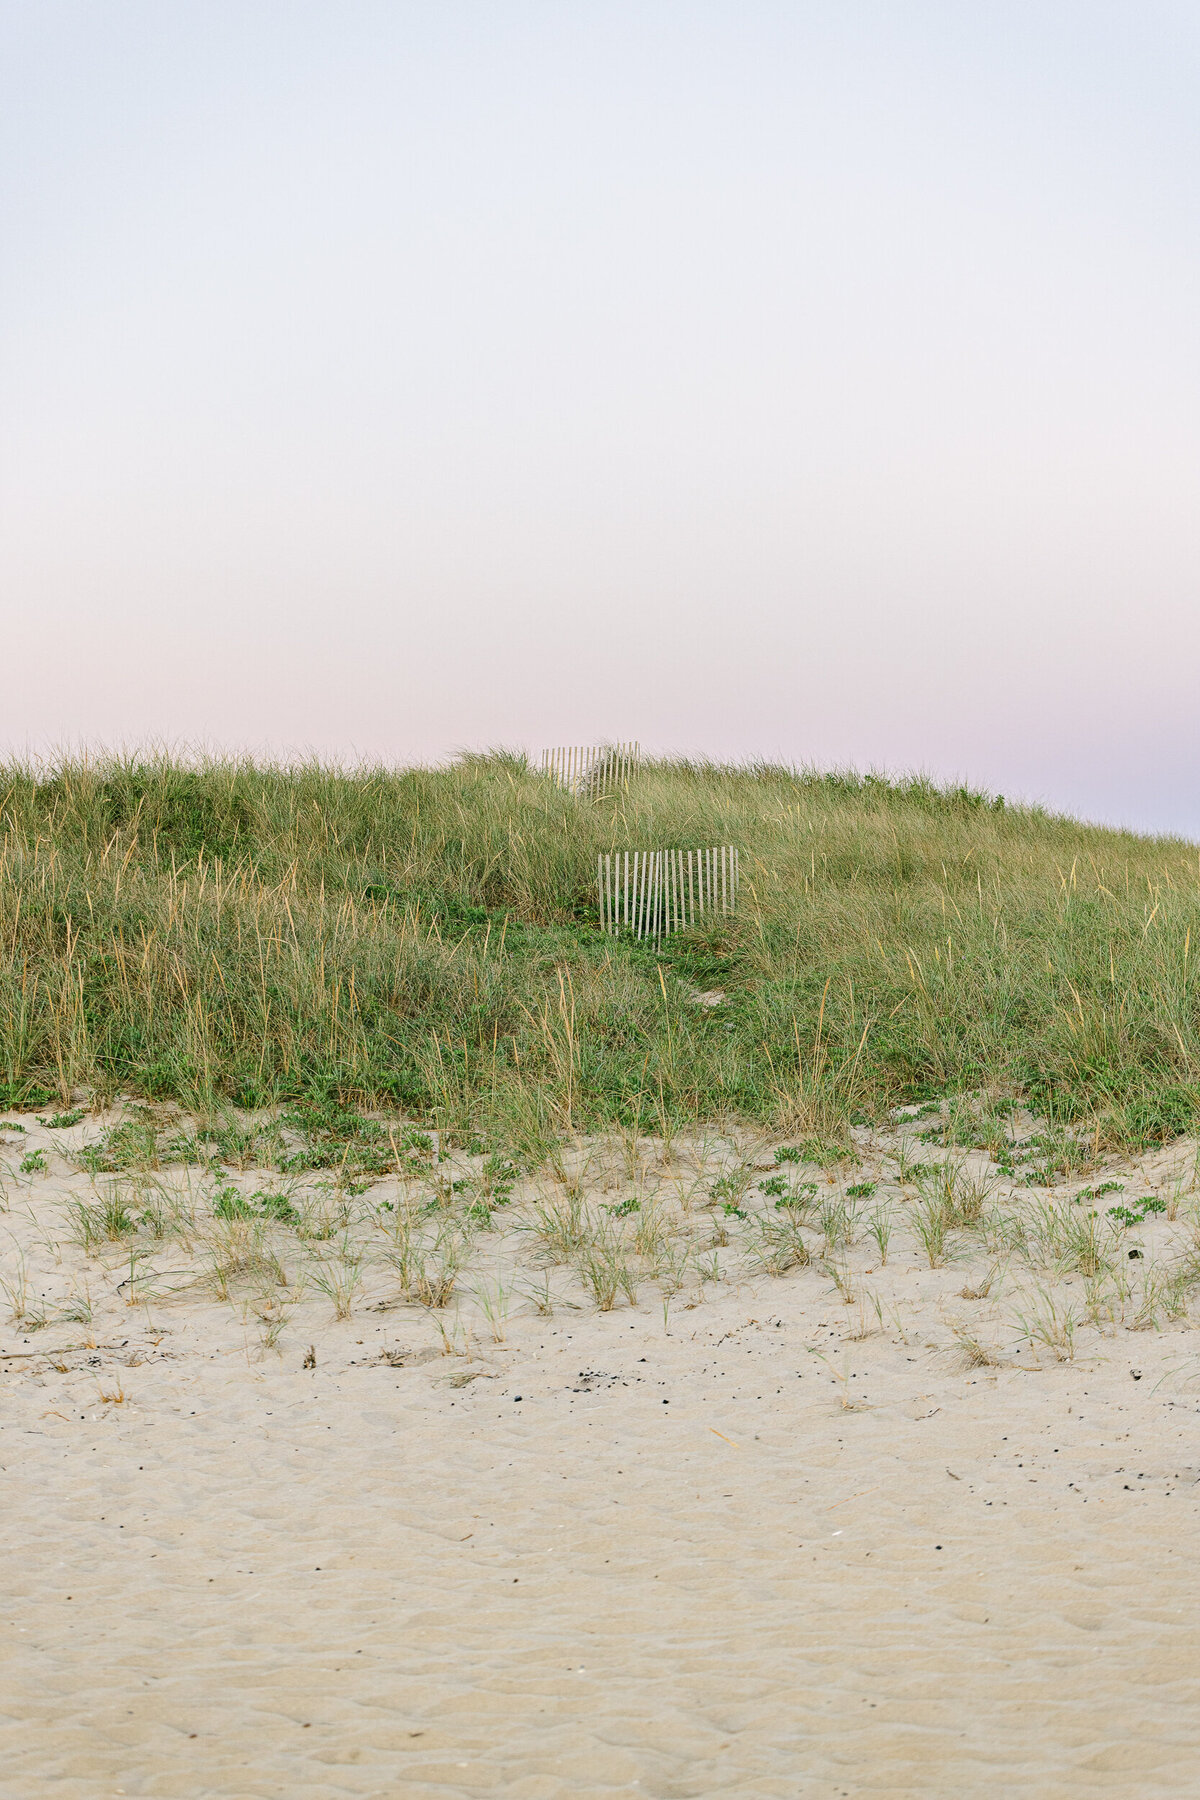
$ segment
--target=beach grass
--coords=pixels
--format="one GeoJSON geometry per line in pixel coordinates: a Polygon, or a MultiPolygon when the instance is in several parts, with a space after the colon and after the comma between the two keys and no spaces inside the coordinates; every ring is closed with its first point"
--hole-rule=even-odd
{"type": "MultiPolygon", "coordinates": [[[[939,1122],[940,1142],[1004,1149],[1006,1110],[1020,1101],[1044,1122],[1030,1168],[1062,1177],[1102,1150],[1133,1150],[1192,1130],[1200,1103],[1200,1020],[1192,944],[1200,924],[1200,862],[1194,845],[1091,826],[928,780],[677,761],[644,762],[621,792],[578,801],[515,755],[495,753],[432,769],[293,767],[147,756],[0,769],[0,1105],[55,1108],[122,1095],[180,1105],[236,1159],[285,1166],[282,1138],[268,1156],[272,1117],[289,1108],[310,1165],[364,1180],[413,1153],[379,1118],[440,1130],[450,1143],[538,1164],[567,1135],[587,1131],[670,1134],[703,1121],[760,1121],[826,1162],[850,1152],[849,1128],[907,1104],[962,1097],[939,1122]],[[737,844],[743,873],[737,912],[649,945],[600,932],[593,883],[602,850],[737,844]]],[[[114,1168],[187,1158],[150,1120],[107,1148],[114,1168]]]]}

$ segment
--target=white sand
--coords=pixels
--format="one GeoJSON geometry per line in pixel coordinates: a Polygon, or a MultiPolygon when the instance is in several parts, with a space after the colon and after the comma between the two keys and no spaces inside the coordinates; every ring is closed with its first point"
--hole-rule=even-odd
{"type": "MultiPolygon", "coordinates": [[[[92,1184],[54,1155],[48,1174],[10,1179],[0,1268],[60,1309],[88,1283],[93,1322],[0,1326],[0,1489],[4,1526],[0,1794],[16,1797],[501,1796],[539,1800],[607,1795],[844,1797],[1200,1794],[1200,1647],[1194,1570],[1200,1452],[1197,1339],[1184,1322],[1151,1332],[1082,1330],[1073,1363],[1017,1350],[1003,1306],[957,1298],[975,1261],[930,1271],[900,1234],[885,1270],[860,1242],[847,1260],[892,1309],[888,1331],[855,1340],[860,1318],[815,1267],[676,1295],[666,1323],[654,1290],[612,1312],[514,1310],[502,1345],[488,1342],[477,1315],[474,1354],[389,1366],[379,1349],[435,1351],[439,1334],[421,1309],[368,1310],[396,1285],[374,1269],[350,1320],[332,1322],[327,1298],[310,1290],[267,1353],[237,1307],[197,1292],[127,1306],[121,1246],[89,1259],[64,1236],[63,1203],[92,1184]],[[984,1317],[1005,1365],[968,1369],[947,1322],[984,1317]]],[[[178,1253],[160,1247],[153,1262],[165,1290],[178,1253]]],[[[32,1122],[21,1153],[50,1141],[32,1122]]]]}

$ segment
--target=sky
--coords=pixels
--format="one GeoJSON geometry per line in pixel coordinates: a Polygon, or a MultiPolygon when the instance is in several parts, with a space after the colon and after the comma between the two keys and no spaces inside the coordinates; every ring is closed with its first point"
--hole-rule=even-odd
{"type": "Polygon", "coordinates": [[[474,748],[638,739],[645,750],[929,772],[1103,820],[1200,836],[1200,330],[1200,8],[1181,0],[320,0],[0,0],[0,754],[159,745],[411,763],[474,748]]]}

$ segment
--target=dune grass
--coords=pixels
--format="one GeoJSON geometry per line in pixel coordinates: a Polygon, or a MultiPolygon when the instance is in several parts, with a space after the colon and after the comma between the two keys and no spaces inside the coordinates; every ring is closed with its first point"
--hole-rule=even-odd
{"type": "Polygon", "coordinates": [[[1192,941],[1200,924],[1200,862],[1192,845],[1104,830],[925,781],[665,762],[644,764],[623,795],[577,803],[516,757],[491,754],[433,770],[294,768],[149,758],[0,770],[0,1104],[65,1107],[78,1092],[172,1100],[226,1132],[239,1130],[233,1110],[298,1106],[371,1165],[370,1111],[439,1127],[459,1144],[543,1158],[566,1132],[619,1128],[669,1134],[699,1120],[758,1119],[834,1155],[848,1148],[848,1125],[936,1095],[986,1096],[942,1128],[949,1144],[977,1129],[1001,1142],[1005,1102],[1021,1097],[1049,1124],[1037,1152],[1049,1167],[1081,1135],[1095,1148],[1135,1148],[1191,1129],[1200,1103],[1200,1026],[1192,941]],[[598,850],[724,842],[742,849],[739,915],[646,948],[598,931],[592,885],[598,850]],[[714,989],[722,1004],[695,1005],[696,991],[714,989]]]}

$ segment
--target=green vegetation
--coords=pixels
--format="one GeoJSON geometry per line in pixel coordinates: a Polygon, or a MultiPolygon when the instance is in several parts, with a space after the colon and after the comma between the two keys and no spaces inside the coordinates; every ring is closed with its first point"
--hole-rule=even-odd
{"type": "MultiPolygon", "coordinates": [[[[578,803],[513,756],[496,755],[405,773],[134,760],[0,771],[0,1106],[69,1105],[76,1090],[177,1101],[196,1115],[227,1161],[259,1154],[234,1108],[272,1116],[297,1169],[323,1167],[363,1180],[421,1150],[367,1117],[371,1112],[441,1129],[463,1147],[538,1158],[566,1131],[615,1127],[667,1134],[695,1120],[761,1119],[795,1139],[805,1160],[846,1157],[849,1123],[937,1097],[951,1102],[934,1135],[947,1146],[977,1140],[1008,1159],[1011,1101],[1039,1115],[1030,1177],[1063,1178],[1090,1150],[1147,1145],[1192,1128],[1200,1101],[1200,1015],[1191,945],[1200,924],[1200,868],[1192,846],[1093,828],[925,781],[676,763],[645,764],[624,795],[578,803]],[[743,850],[740,913],[649,948],[600,934],[591,890],[598,850],[734,842],[743,850]],[[694,1005],[696,990],[716,988],[722,1004],[694,1005]]],[[[136,1118],[96,1152],[96,1169],[153,1165],[168,1147],[136,1118]]],[[[181,1131],[171,1157],[211,1154],[181,1131]]],[[[624,1277],[596,1265],[605,1292],[624,1277]]]]}

